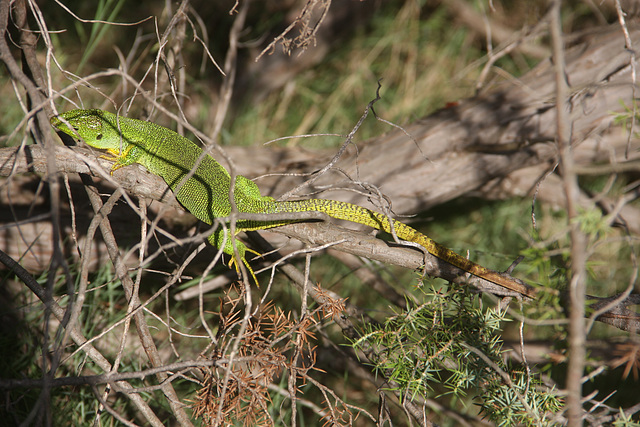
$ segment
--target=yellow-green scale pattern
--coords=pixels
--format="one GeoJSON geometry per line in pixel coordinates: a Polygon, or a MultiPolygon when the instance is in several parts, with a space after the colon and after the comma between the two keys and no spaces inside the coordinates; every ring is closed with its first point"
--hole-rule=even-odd
{"type": "MultiPolygon", "coordinates": [[[[229,216],[231,212],[229,197],[231,179],[228,171],[209,155],[202,156],[203,150],[190,140],[168,129],[153,123],[129,118],[119,117],[103,110],[71,110],[51,119],[52,125],[58,130],[74,137],[79,137],[92,147],[107,150],[115,161],[112,171],[134,163],[139,163],[152,173],[162,177],[176,195],[181,204],[197,218],[208,224],[213,224],[215,219],[229,216]]],[[[322,212],[331,217],[362,224],[391,233],[391,226],[387,216],[360,206],[334,200],[318,199],[279,202],[270,197],[261,196],[259,189],[254,182],[242,176],[235,176],[234,200],[239,212],[265,214],[275,213],[322,212]]],[[[472,262],[443,246],[404,223],[392,219],[393,229],[398,238],[419,244],[433,255],[467,272],[533,298],[535,293],[532,288],[472,262]]],[[[292,223],[300,220],[256,221],[239,220],[236,224],[236,231],[265,229],[292,223]]],[[[208,239],[211,244],[233,256],[233,238],[224,238],[224,231],[221,226],[208,239]]],[[[250,268],[245,258],[246,246],[236,239],[236,247],[241,260],[250,268]]]]}

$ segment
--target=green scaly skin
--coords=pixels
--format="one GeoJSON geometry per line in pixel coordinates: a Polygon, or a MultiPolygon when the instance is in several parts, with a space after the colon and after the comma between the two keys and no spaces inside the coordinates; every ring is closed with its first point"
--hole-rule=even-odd
{"type": "MultiPolygon", "coordinates": [[[[68,111],[50,120],[54,128],[75,138],[79,137],[92,147],[106,150],[115,160],[111,172],[128,165],[139,163],[152,173],[162,177],[175,193],[178,200],[186,209],[203,222],[211,225],[216,218],[226,217],[231,214],[231,204],[229,198],[231,179],[228,171],[209,155],[205,156],[190,178],[180,186],[181,181],[193,168],[202,151],[195,143],[168,129],[150,122],[122,117],[100,110],[77,110],[68,111]]],[[[306,212],[313,211],[322,212],[331,217],[365,225],[391,233],[390,219],[385,215],[350,203],[321,199],[313,199],[297,201],[279,201],[262,195],[254,182],[242,176],[237,176],[234,193],[235,203],[239,212],[264,214],[306,212]]],[[[419,244],[431,254],[469,273],[529,297],[535,297],[534,289],[499,273],[474,263],[443,246],[409,226],[396,220],[391,220],[395,232],[398,238],[419,244]]],[[[265,229],[298,222],[294,220],[282,220],[270,222],[238,220],[235,226],[236,232],[265,229]]],[[[234,263],[232,238],[225,239],[225,230],[221,227],[208,238],[210,243],[232,257],[234,263]]],[[[253,273],[245,258],[247,251],[253,252],[237,239],[236,247],[241,260],[253,273]]]]}

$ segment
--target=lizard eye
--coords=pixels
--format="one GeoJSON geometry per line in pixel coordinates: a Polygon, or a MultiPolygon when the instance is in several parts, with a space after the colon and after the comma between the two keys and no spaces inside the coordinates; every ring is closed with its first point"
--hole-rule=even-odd
{"type": "Polygon", "coordinates": [[[98,134],[97,136],[96,134],[96,140],[101,140],[103,136],[102,134],[98,134]]]}

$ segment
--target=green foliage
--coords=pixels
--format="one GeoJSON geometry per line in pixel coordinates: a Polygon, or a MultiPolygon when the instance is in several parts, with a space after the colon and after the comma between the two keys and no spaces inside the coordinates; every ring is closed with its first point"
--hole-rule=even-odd
{"type": "Polygon", "coordinates": [[[508,383],[497,381],[490,382],[485,390],[481,404],[482,410],[493,421],[499,426],[522,425],[536,426],[553,425],[552,421],[544,418],[545,414],[554,414],[562,408],[562,402],[552,387],[548,387],[536,376],[529,376],[524,372],[512,371],[509,376],[510,382],[508,383]]]}
{"type": "MultiPolygon", "coordinates": [[[[541,324],[526,331],[525,344],[535,338],[550,342],[556,357],[531,368],[532,374],[505,362],[503,345],[516,325],[495,309],[483,309],[467,290],[455,288],[445,294],[432,290],[419,296],[424,302],[413,302],[380,325],[366,325],[353,347],[364,352],[391,391],[397,391],[403,400],[430,398],[463,404],[468,410],[475,401],[480,414],[499,425],[545,423],[547,412],[559,412],[561,403],[552,386],[541,383],[539,372],[549,373],[551,380],[562,383],[566,361],[566,317],[560,296],[569,278],[570,250],[565,213],[545,206],[536,209],[539,229],[529,231],[529,197],[521,201],[481,204],[467,199],[445,205],[426,233],[461,253],[472,247],[471,258],[482,264],[505,268],[515,252],[526,256],[514,273],[543,289],[536,301],[524,304],[522,315],[541,324]]],[[[317,132],[348,132],[374,94],[377,80],[382,77],[382,98],[375,107],[382,117],[404,125],[451,101],[471,95],[485,53],[477,35],[456,21],[444,3],[385,1],[370,24],[332,46],[324,62],[293,75],[289,85],[258,102],[236,105],[229,115],[221,139],[234,143],[252,143],[286,135],[317,132]]],[[[91,72],[117,67],[116,52],[132,58],[126,71],[140,81],[159,51],[153,21],[132,28],[77,20],[64,12],[62,19],[52,15],[54,7],[43,10],[52,32],[56,58],[63,68],[85,77],[91,72]]],[[[44,334],[54,330],[44,320],[44,310],[25,289],[3,310],[4,328],[0,338],[3,378],[42,378],[44,334]]],[[[148,313],[163,313],[172,329],[152,316],[147,317],[160,350],[179,349],[181,358],[197,357],[207,336],[200,322],[217,323],[210,312],[217,302],[216,293],[202,296],[202,318],[196,301],[149,304],[148,313]]],[[[608,289],[604,296],[629,281],[630,257],[638,243],[613,245],[609,220],[596,210],[584,210],[576,220],[590,237],[590,289],[608,289]]],[[[94,337],[123,319],[127,303],[120,285],[106,268],[91,278],[80,321],[85,337],[94,337]]],[[[173,70],[187,70],[188,91],[178,94],[189,98],[186,111],[196,127],[205,128],[219,102],[215,84],[220,80],[219,74],[198,78],[197,43],[175,43],[187,60],[173,70]]],[[[298,384],[301,391],[297,416],[300,425],[314,425],[303,412],[301,401],[324,402],[313,397],[333,389],[348,404],[360,399],[365,410],[375,414],[377,401],[349,368],[327,364],[319,375],[327,389],[298,384]]],[[[313,258],[312,273],[325,289],[339,290],[354,305],[382,317],[388,313],[388,300],[366,290],[349,269],[332,267],[337,262],[313,258]]],[[[88,386],[51,389],[51,407],[55,408],[53,425],[85,425],[96,418],[97,399],[88,386]]],[[[101,0],[97,3],[65,2],[78,16],[108,21],[135,21],[153,13],[151,3],[127,4],[126,17],[120,17],[125,0],[101,0]]],[[[122,88],[120,79],[106,78],[76,88],[86,106],[97,106],[108,97],[120,105],[134,90],[122,88]]],[[[585,386],[584,396],[590,395],[589,387],[600,390],[596,400],[617,389],[618,393],[605,403],[610,407],[634,407],[634,393],[622,391],[619,375],[606,370],[585,386]],[[611,401],[622,395],[631,401],[623,405],[611,401]]],[[[223,14],[203,14],[206,2],[196,5],[209,27],[208,46],[216,60],[224,57],[230,20],[223,14]]],[[[37,404],[41,389],[12,390],[3,397],[12,420],[23,421],[37,404]]],[[[67,347],[58,377],[100,373],[81,351],[69,356],[75,347],[67,347]]],[[[540,14],[531,12],[538,2],[497,2],[495,6],[509,8],[506,13],[486,12],[489,18],[507,17],[518,23],[524,14],[530,26],[540,14]]],[[[287,313],[296,313],[301,305],[298,292],[289,285],[257,290],[255,294],[269,293],[287,313]]],[[[291,420],[290,396],[270,389],[268,414],[281,424],[291,420]]],[[[2,103],[0,135],[11,134],[24,116],[19,101],[2,103]]],[[[255,39],[281,21],[281,14],[256,14],[253,35],[243,34],[243,43],[255,39]]],[[[129,339],[118,372],[136,371],[147,366],[129,339]]],[[[119,349],[121,327],[94,342],[111,361],[119,349]]],[[[530,58],[506,56],[496,64],[504,72],[515,75],[528,69],[530,58]]],[[[134,420],[136,410],[125,396],[112,394],[109,402],[116,412],[134,420]]],[[[615,115],[616,124],[637,131],[638,108],[634,105],[615,115]]],[[[165,398],[159,391],[140,394],[162,415],[172,413],[165,398]]],[[[384,266],[383,277],[409,293],[409,271],[399,274],[384,266]]],[[[342,340],[342,331],[323,318],[322,337],[332,345],[342,340]]],[[[390,127],[368,119],[357,138],[380,134],[390,127]]],[[[142,301],[157,289],[158,282],[147,270],[141,284],[142,301]]],[[[196,395],[196,383],[177,379],[173,383],[180,397],[196,395]]],[[[612,329],[594,327],[586,344],[612,335],[612,329]]],[[[52,88],[58,90],[70,82],[52,66],[52,88]]],[[[56,300],[63,306],[69,303],[63,281],[56,283],[56,300]]],[[[338,137],[299,143],[327,147],[344,141],[338,137]]],[[[164,100],[173,112],[167,86],[160,81],[157,100],[164,100]]],[[[590,370],[604,365],[604,358],[595,352],[589,352],[590,370]]],[[[639,426],[622,411],[613,426],[639,426]]],[[[101,425],[119,425],[110,414],[102,414],[101,425]]],[[[591,10],[580,2],[581,11],[575,7],[574,19],[591,10]]],[[[0,139],[0,144],[23,142],[15,137],[0,139]]],[[[279,389],[287,389],[287,375],[279,378],[279,389]]],[[[14,97],[9,83],[3,93],[7,100],[14,97]]],[[[160,16],[157,28],[162,30],[169,15],[160,16]]],[[[137,388],[151,381],[129,381],[137,388]]],[[[151,90],[151,77],[145,83],[144,90],[151,90]]]]}
{"type": "MultiPolygon", "coordinates": [[[[623,108],[625,112],[614,112],[610,113],[614,116],[614,124],[622,127],[627,130],[631,129],[633,124],[638,121],[640,117],[640,113],[636,101],[634,100],[633,104],[630,108],[625,102],[625,101],[621,99],[620,104],[623,108]]],[[[636,132],[633,136],[636,138],[640,135],[636,127],[636,132]]]]}
{"type": "Polygon", "coordinates": [[[633,420],[632,416],[627,414],[621,409],[620,408],[618,418],[613,422],[612,426],[617,427],[640,427],[640,422],[633,420]]]}
{"type": "MultiPolygon", "coordinates": [[[[426,15],[417,2],[385,2],[373,17],[370,25],[356,29],[357,33],[346,43],[335,42],[330,54],[322,63],[296,75],[284,91],[272,94],[261,102],[248,104],[240,115],[229,122],[229,137],[223,140],[231,143],[265,141],[288,135],[334,132],[347,133],[358,120],[368,102],[374,98],[378,80],[382,79],[381,99],[374,107],[383,118],[402,125],[415,118],[423,116],[441,107],[446,103],[472,93],[472,84],[477,68],[464,69],[465,65],[482,57],[483,53],[479,46],[469,45],[467,30],[462,26],[452,25],[451,18],[445,8],[437,8],[426,15]]],[[[288,145],[301,144],[308,148],[321,148],[334,147],[343,142],[343,137],[324,137],[318,138],[294,139],[284,140],[288,145]]],[[[389,131],[389,126],[380,124],[370,116],[358,133],[358,139],[364,139],[389,131]]]]}
{"type": "Polygon", "coordinates": [[[505,316],[505,312],[494,309],[482,309],[474,299],[463,288],[453,287],[445,293],[434,290],[424,292],[425,303],[419,304],[407,300],[407,309],[389,318],[381,325],[365,324],[360,338],[352,341],[352,345],[355,349],[367,354],[376,372],[389,379],[389,389],[396,391],[402,400],[424,399],[447,395],[460,399],[473,391],[483,414],[493,421],[502,425],[519,424],[540,424],[547,413],[557,411],[561,404],[552,387],[547,387],[534,375],[528,375],[507,365],[504,361],[501,335],[503,323],[509,321],[505,316]]]}
{"type": "MultiPolygon", "coordinates": [[[[76,71],[79,75],[86,64],[93,56],[95,51],[101,44],[104,45],[104,41],[107,31],[113,30],[113,26],[109,24],[98,22],[94,23],[91,27],[90,33],[87,37],[82,25],[79,21],[75,23],[77,31],[81,38],[82,45],[85,46],[82,57],[76,71]]],[[[95,13],[95,21],[116,22],[118,15],[126,0],[102,0],[97,3],[97,7],[95,13]]]]}
{"type": "Polygon", "coordinates": [[[605,220],[601,209],[593,208],[587,210],[581,209],[576,217],[572,220],[579,225],[581,231],[585,234],[593,241],[612,232],[610,225],[605,220]]]}

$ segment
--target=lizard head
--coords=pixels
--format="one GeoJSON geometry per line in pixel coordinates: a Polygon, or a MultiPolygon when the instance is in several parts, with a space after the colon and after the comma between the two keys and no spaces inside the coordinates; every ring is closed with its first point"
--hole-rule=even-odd
{"type": "Polygon", "coordinates": [[[117,127],[115,115],[96,109],[85,110],[81,109],[75,109],[63,113],[58,116],[52,117],[50,121],[52,126],[57,130],[71,136],[76,140],[81,139],[91,146],[100,149],[112,149],[116,147],[120,144],[120,134],[117,127]]]}

